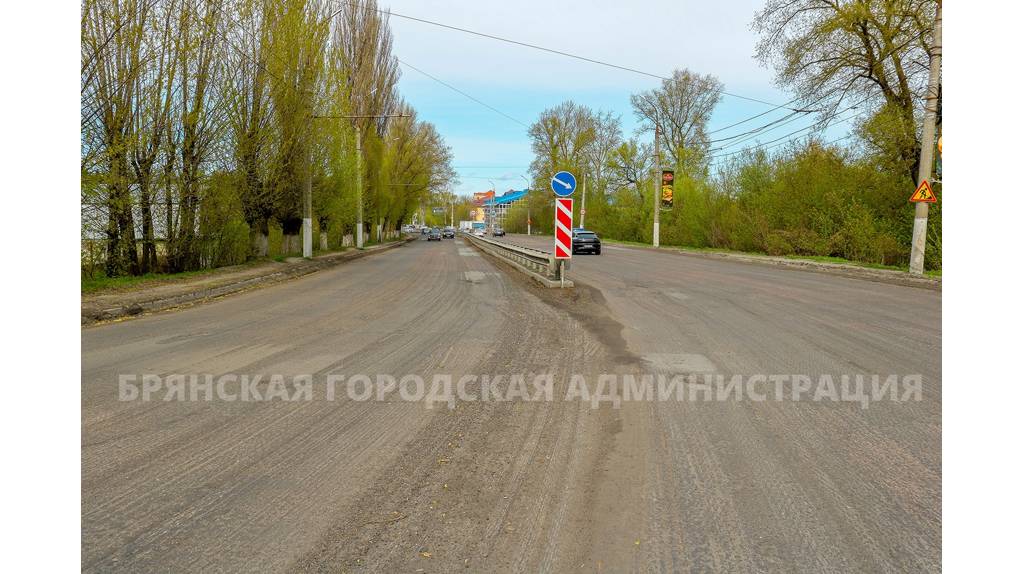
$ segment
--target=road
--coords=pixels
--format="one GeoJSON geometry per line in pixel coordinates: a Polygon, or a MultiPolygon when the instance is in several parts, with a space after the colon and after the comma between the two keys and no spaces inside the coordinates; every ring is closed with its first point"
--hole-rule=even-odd
{"type": "MultiPolygon", "coordinates": [[[[812,273],[609,246],[601,256],[577,256],[570,273],[581,285],[571,293],[543,289],[458,241],[418,242],[297,280],[190,309],[82,329],[82,566],[86,571],[580,571],[934,571],[941,568],[941,293],[812,273]],[[328,375],[553,373],[555,401],[459,401],[454,409],[393,399],[382,401],[118,401],[118,375],[128,373],[263,373],[328,375]],[[600,374],[637,372],[745,374],[921,374],[921,401],[859,403],[842,401],[632,401],[620,405],[560,400],[572,373],[593,382],[600,374]]],[[[551,239],[511,237],[507,240],[547,247],[551,239]]]]}

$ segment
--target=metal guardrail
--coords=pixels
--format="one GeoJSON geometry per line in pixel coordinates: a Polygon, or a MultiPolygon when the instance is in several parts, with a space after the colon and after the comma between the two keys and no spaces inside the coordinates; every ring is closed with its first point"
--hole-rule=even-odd
{"type": "Polygon", "coordinates": [[[559,281],[562,261],[555,259],[553,253],[477,236],[463,231],[462,235],[480,247],[493,254],[515,263],[528,270],[538,274],[550,281],[559,281]]]}

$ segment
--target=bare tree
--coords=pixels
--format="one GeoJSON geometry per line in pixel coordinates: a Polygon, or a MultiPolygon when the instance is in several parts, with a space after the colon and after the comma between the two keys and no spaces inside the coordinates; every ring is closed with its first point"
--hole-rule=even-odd
{"type": "Polygon", "coordinates": [[[674,70],[670,78],[663,80],[660,88],[641,92],[630,97],[636,117],[642,122],[644,131],[653,131],[657,125],[667,146],[667,152],[676,166],[693,176],[705,173],[710,159],[708,152],[710,144],[706,129],[715,107],[722,97],[723,85],[714,76],[697,74],[686,70],[674,70]]]}
{"type": "Polygon", "coordinates": [[[607,191],[606,170],[611,153],[622,143],[621,117],[609,111],[605,112],[598,111],[594,116],[594,140],[587,150],[585,170],[590,175],[593,189],[602,194],[607,191]]]}
{"type": "Polygon", "coordinates": [[[610,152],[606,161],[610,191],[614,192],[627,188],[639,191],[638,187],[654,168],[652,148],[650,144],[641,144],[635,139],[631,139],[620,144],[610,152]]]}

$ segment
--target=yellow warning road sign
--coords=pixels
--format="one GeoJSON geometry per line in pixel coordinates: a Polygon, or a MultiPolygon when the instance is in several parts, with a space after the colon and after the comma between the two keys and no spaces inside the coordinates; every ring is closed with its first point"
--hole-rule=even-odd
{"type": "Polygon", "coordinates": [[[927,180],[923,180],[909,200],[911,202],[918,202],[935,203],[937,200],[929,182],[927,180]]]}

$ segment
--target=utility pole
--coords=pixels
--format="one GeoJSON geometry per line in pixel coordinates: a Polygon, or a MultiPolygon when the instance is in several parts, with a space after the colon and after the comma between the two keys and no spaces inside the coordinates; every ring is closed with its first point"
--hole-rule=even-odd
{"type": "Polygon", "coordinates": [[[304,258],[311,258],[313,254],[312,241],[312,203],[311,198],[312,176],[312,135],[311,122],[309,122],[307,133],[306,166],[303,189],[303,216],[302,229],[303,233],[302,250],[304,258]]]}
{"type": "Polygon", "coordinates": [[[525,176],[521,175],[519,176],[527,183],[526,190],[527,218],[527,226],[528,236],[532,235],[531,234],[531,223],[532,223],[530,207],[530,183],[525,176]]]}
{"type": "Polygon", "coordinates": [[[581,201],[580,216],[580,221],[579,228],[585,228],[584,222],[585,216],[586,189],[587,175],[585,172],[583,175],[583,181],[581,201]]]}
{"type": "MultiPolygon", "coordinates": [[[[363,222],[362,177],[361,129],[358,122],[353,122],[356,135],[356,165],[357,211],[356,244],[357,248],[363,248],[363,222]]],[[[399,118],[410,117],[410,114],[347,114],[345,115],[313,115],[312,119],[349,119],[353,120],[360,119],[399,118]]],[[[309,232],[311,238],[311,202],[308,202],[306,210],[309,221],[309,232]]],[[[307,163],[310,167],[310,178],[311,178],[311,155],[307,163]]],[[[311,189],[311,179],[307,183],[307,190],[311,189]]],[[[311,198],[311,193],[307,192],[307,198],[311,198]]]]}
{"type": "Polygon", "coordinates": [[[654,184],[654,205],[652,245],[656,248],[660,246],[660,214],[661,176],[661,172],[659,148],[659,125],[655,121],[654,154],[655,171],[654,184]]]}
{"type": "Polygon", "coordinates": [[[363,234],[363,205],[362,182],[362,159],[361,128],[356,124],[356,180],[357,202],[356,246],[358,249],[362,249],[364,245],[363,234]]]}
{"type": "MultiPolygon", "coordinates": [[[[930,56],[929,81],[926,97],[922,134],[922,146],[918,173],[917,184],[931,179],[934,151],[935,130],[941,69],[941,15],[942,1],[939,0],[937,4],[930,56]]],[[[927,222],[929,207],[927,202],[916,202],[909,273],[917,275],[923,274],[927,233],[927,222]]]]}
{"type": "Polygon", "coordinates": [[[496,195],[496,186],[492,180],[487,180],[492,184],[491,195],[491,204],[489,208],[487,205],[487,201],[484,202],[485,215],[487,231],[493,233],[493,226],[494,210],[496,195]]]}

